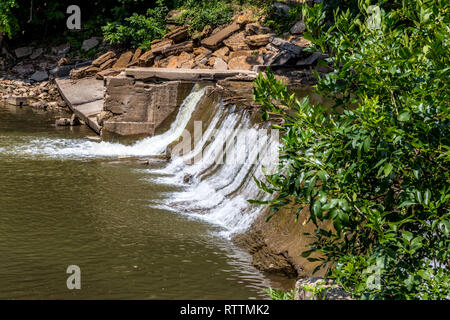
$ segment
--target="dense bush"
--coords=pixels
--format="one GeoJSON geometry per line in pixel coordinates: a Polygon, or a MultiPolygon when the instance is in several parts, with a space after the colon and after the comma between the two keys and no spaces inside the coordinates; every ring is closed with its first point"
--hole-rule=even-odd
{"type": "Polygon", "coordinates": [[[125,19],[124,23],[112,22],[105,25],[102,29],[104,33],[104,39],[111,44],[131,45],[133,47],[140,47],[146,49],[150,48],[150,45],[153,40],[162,38],[167,31],[165,18],[168,12],[168,9],[162,0],[158,0],[155,8],[148,9],[146,14],[142,15],[135,13],[132,16],[125,19]]]}
{"type": "MultiPolygon", "coordinates": [[[[333,277],[356,297],[371,299],[444,299],[450,296],[450,274],[449,270],[450,228],[449,213],[450,185],[449,162],[450,158],[449,73],[449,7],[445,0],[412,0],[408,1],[380,1],[380,25],[373,28],[366,23],[375,17],[366,15],[370,1],[359,1],[359,12],[356,16],[349,11],[335,13],[333,24],[318,26],[312,18],[307,23],[307,30],[316,30],[316,36],[308,35],[321,50],[331,55],[327,62],[333,66],[334,72],[318,79],[317,91],[336,100],[333,109],[311,105],[306,98],[300,101],[269,73],[267,77],[260,75],[255,82],[254,97],[262,106],[265,119],[278,116],[284,120],[277,127],[281,132],[282,146],[278,173],[266,176],[266,181],[257,181],[261,188],[276,196],[270,203],[273,215],[282,207],[292,208],[297,217],[309,209],[309,219],[318,226],[312,236],[313,244],[302,255],[328,269],[328,276],[333,277]],[[312,258],[311,253],[320,253],[319,257],[312,258]]],[[[321,5],[311,15],[320,15],[321,5]]]]}
{"type": "Polygon", "coordinates": [[[212,28],[228,23],[231,19],[233,15],[233,10],[231,1],[223,0],[208,1],[208,2],[196,0],[187,0],[182,7],[187,11],[181,16],[181,21],[190,25],[191,31],[202,31],[206,26],[210,26],[212,28]]]}
{"type": "Polygon", "coordinates": [[[17,3],[13,0],[5,0],[0,2],[0,33],[2,33],[9,37],[11,37],[18,32],[18,21],[16,17],[12,13],[13,8],[17,7],[17,3]]]}

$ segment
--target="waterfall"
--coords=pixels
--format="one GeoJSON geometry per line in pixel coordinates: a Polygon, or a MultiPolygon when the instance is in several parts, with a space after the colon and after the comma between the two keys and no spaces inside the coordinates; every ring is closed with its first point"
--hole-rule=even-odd
{"type": "Polygon", "coordinates": [[[221,106],[218,110],[203,134],[202,138],[189,154],[174,158],[164,169],[148,171],[161,174],[156,180],[160,183],[183,185],[183,191],[165,194],[164,202],[155,202],[152,206],[168,209],[187,216],[209,222],[222,227],[219,233],[223,236],[230,237],[234,234],[244,232],[251,224],[261,211],[261,207],[250,204],[247,200],[251,199],[268,200],[270,196],[259,190],[252,177],[263,178],[262,164],[275,165],[279,142],[257,126],[251,124],[249,115],[243,111],[233,112],[221,106]],[[240,160],[235,162],[231,161],[217,162],[224,157],[240,160]],[[235,142],[240,137],[245,143],[235,142]],[[202,160],[192,163],[194,159],[202,160]]]}
{"type": "Polygon", "coordinates": [[[125,145],[118,143],[104,142],[97,142],[78,139],[57,139],[41,138],[33,139],[22,145],[16,146],[12,149],[2,151],[8,153],[36,155],[43,155],[52,157],[75,158],[86,157],[84,158],[105,157],[134,156],[139,157],[157,155],[163,153],[168,145],[180,137],[182,133],[189,121],[193,112],[204,95],[206,88],[195,85],[190,93],[184,100],[174,121],[168,131],[160,135],[146,138],[131,145],[125,145]]]}

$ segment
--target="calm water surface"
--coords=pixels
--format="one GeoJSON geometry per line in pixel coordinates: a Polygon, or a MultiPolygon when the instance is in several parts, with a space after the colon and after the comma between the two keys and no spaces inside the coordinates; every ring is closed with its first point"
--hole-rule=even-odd
{"type": "MultiPolygon", "coordinates": [[[[149,207],[152,200],[164,198],[164,194],[177,190],[178,186],[160,185],[149,182],[149,174],[136,159],[53,157],[36,152],[39,140],[84,139],[93,134],[84,126],[73,128],[56,128],[52,126],[54,118],[48,114],[0,104],[0,299],[179,299],[230,299],[267,298],[263,288],[270,286],[288,288],[293,282],[282,278],[267,278],[251,266],[249,255],[216,234],[216,227],[175,213],[149,207]],[[81,290],[68,290],[66,286],[66,270],[69,265],[78,265],[81,269],[81,290]]],[[[162,160],[150,165],[156,167],[166,165],[162,160]]]]}

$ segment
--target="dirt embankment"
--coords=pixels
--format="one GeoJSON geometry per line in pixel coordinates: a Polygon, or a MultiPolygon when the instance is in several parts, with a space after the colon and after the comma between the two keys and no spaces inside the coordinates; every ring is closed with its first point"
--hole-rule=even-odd
{"type": "MultiPolygon", "coordinates": [[[[253,257],[253,265],[258,269],[266,272],[283,274],[290,277],[295,277],[299,278],[311,276],[314,269],[317,265],[317,262],[313,263],[302,257],[301,253],[306,250],[308,245],[313,240],[308,236],[303,233],[313,233],[315,227],[312,222],[306,223],[310,213],[306,210],[303,210],[299,217],[298,221],[294,221],[296,217],[294,213],[287,210],[281,210],[267,222],[268,210],[265,210],[245,233],[238,235],[233,238],[233,242],[239,246],[248,250],[253,257]]],[[[313,275],[318,276],[324,276],[325,270],[321,269],[313,275]]]]}

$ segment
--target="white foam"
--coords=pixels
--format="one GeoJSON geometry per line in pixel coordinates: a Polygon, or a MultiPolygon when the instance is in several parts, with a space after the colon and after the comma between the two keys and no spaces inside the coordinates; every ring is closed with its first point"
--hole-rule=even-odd
{"type": "Polygon", "coordinates": [[[222,227],[221,236],[230,237],[234,234],[244,232],[261,212],[263,207],[251,204],[246,200],[251,199],[269,200],[270,196],[259,189],[253,180],[253,175],[259,178],[263,177],[262,167],[260,159],[270,158],[280,142],[271,140],[267,135],[260,137],[257,126],[251,126],[248,115],[241,113],[233,113],[225,116],[219,125],[212,141],[212,129],[216,128],[219,116],[214,118],[205,132],[204,137],[196,147],[188,154],[172,159],[171,163],[162,170],[165,174],[172,173],[173,176],[158,177],[167,183],[184,184],[184,189],[179,192],[173,192],[165,194],[164,203],[155,203],[154,206],[161,207],[169,207],[174,211],[195,219],[199,219],[222,227]],[[244,161],[216,163],[215,159],[222,156],[220,152],[237,156],[244,161]],[[247,136],[247,143],[230,144],[223,148],[224,141],[234,141],[235,137],[240,136],[244,131],[247,136]],[[201,152],[203,160],[190,165],[189,160],[194,159],[201,152]],[[190,176],[191,183],[182,183],[186,175],[190,176]],[[253,143],[258,135],[258,143],[253,143]]]}
{"type": "Polygon", "coordinates": [[[181,106],[176,118],[169,130],[162,134],[141,140],[132,145],[125,145],[118,143],[88,141],[81,139],[65,139],[43,138],[35,138],[22,145],[17,145],[11,148],[6,148],[4,152],[15,154],[42,155],[51,157],[78,158],[112,157],[129,156],[134,156],[138,157],[156,155],[163,153],[168,145],[180,137],[190,119],[193,112],[204,94],[205,89],[196,85],[181,106]]]}

